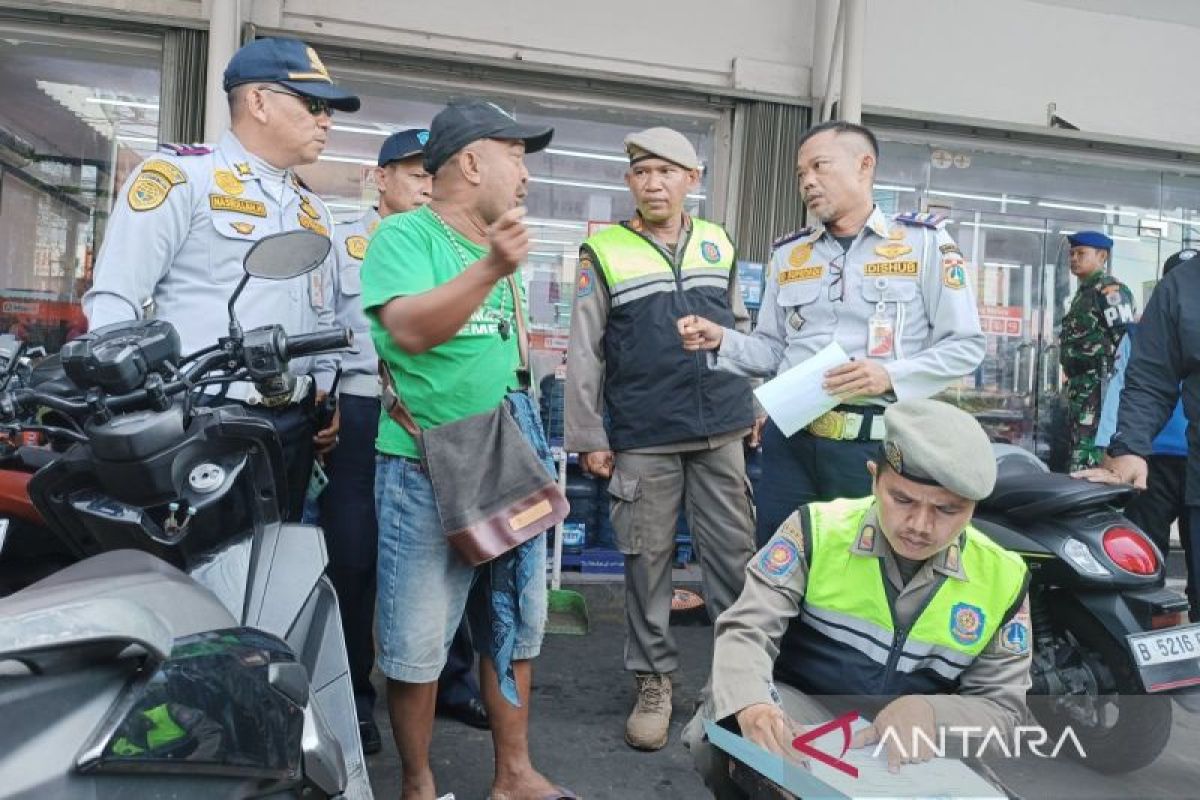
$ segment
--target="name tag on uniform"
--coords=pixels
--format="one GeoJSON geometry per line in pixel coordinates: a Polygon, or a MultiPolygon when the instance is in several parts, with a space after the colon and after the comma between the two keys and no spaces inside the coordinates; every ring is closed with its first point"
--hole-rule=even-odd
{"type": "Polygon", "coordinates": [[[823,265],[812,266],[782,270],[779,274],[779,283],[781,286],[796,282],[818,279],[822,276],[824,269],[823,265]]]}
{"type": "Polygon", "coordinates": [[[915,261],[899,261],[897,262],[871,262],[864,265],[864,276],[869,277],[917,277],[919,273],[919,263],[915,261]]]}
{"type": "Polygon", "coordinates": [[[264,202],[225,195],[209,194],[211,210],[230,211],[265,218],[267,215],[266,206],[264,202]]]}

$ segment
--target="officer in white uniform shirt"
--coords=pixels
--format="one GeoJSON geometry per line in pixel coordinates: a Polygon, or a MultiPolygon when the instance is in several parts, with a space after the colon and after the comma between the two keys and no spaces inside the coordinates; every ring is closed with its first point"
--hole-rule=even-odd
{"type": "MultiPolygon", "coordinates": [[[[242,260],[253,244],[265,235],[303,228],[329,236],[333,220],[319,197],[307,190],[292,170],[299,165],[313,163],[324,149],[334,110],[357,111],[359,99],[333,83],[315,51],[296,39],[266,38],[245,45],[232,58],[223,77],[231,108],[232,125],[214,148],[170,146],[143,162],[126,182],[112,212],[96,266],[93,286],[82,299],[91,330],[115,322],[141,318],[150,300],[155,317],[169,321],[178,331],[185,354],[213,344],[227,331],[227,302],[243,275],[242,260]]],[[[324,266],[290,281],[250,280],[236,307],[244,329],[278,322],[288,334],[310,333],[334,325],[331,277],[334,260],[332,253],[324,266]]],[[[229,386],[227,399],[242,402],[275,424],[283,443],[288,477],[288,519],[299,519],[315,448],[325,451],[336,442],[336,423],[314,437],[312,390],[288,406],[265,409],[249,383],[229,386]]],[[[310,376],[317,392],[327,391],[337,368],[337,355],[325,355],[291,361],[293,375],[310,376]]]]}
{"type": "Polygon", "coordinates": [[[772,377],[802,362],[836,341],[853,361],[826,374],[824,387],[844,403],[788,438],[769,420],[763,431],[763,469],[757,495],[757,537],[760,547],[797,507],[812,502],[868,495],[871,485],[862,465],[876,452],[884,434],[883,411],[892,401],[930,397],[980,366],[986,345],[963,255],[936,214],[903,214],[889,218],[873,202],[873,185],[879,147],[873,134],[862,126],[836,121],[811,128],[801,140],[796,171],[809,215],[820,223],[775,241],[756,329],[749,336],[694,316],[678,321],[685,348],[715,351],[709,366],[751,377],[772,377]]]}

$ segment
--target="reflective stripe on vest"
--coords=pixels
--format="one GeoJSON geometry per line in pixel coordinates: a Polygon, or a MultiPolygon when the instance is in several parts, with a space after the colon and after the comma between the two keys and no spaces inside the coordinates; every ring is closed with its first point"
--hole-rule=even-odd
{"type": "MultiPolygon", "coordinates": [[[[614,308],[657,293],[675,291],[675,273],[671,264],[654,245],[635,232],[622,225],[613,225],[591,236],[586,243],[599,261],[599,266],[609,290],[611,304],[614,308]]],[[[721,226],[693,217],[691,233],[683,255],[680,271],[680,283],[684,290],[703,287],[727,290],[733,264],[734,247],[721,226]]]]}
{"type": "Polygon", "coordinates": [[[894,657],[894,671],[906,674],[929,670],[953,682],[975,659],[999,629],[1023,590],[1026,567],[1019,557],[1004,550],[972,526],[967,527],[959,555],[967,581],[946,578],[910,626],[904,640],[897,640],[881,559],[851,552],[873,499],[869,498],[809,505],[812,550],[801,622],[840,645],[855,650],[883,667],[894,657]]]}

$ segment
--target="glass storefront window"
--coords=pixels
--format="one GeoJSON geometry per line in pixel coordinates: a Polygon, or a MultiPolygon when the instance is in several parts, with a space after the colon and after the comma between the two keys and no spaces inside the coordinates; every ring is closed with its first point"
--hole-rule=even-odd
{"type": "Polygon", "coordinates": [[[904,134],[883,133],[875,200],[887,211],[938,210],[950,216],[946,227],[967,255],[988,347],[983,365],[947,392],[950,399],[976,413],[996,440],[1020,444],[1053,461],[1054,432],[1062,428],[1058,337],[1061,318],[1079,284],[1067,267],[1067,234],[1086,229],[1103,231],[1113,239],[1112,273],[1130,287],[1139,310],[1145,306],[1166,257],[1187,245],[1200,244],[1200,176],[1169,174],[1152,166],[1005,143],[923,140],[904,134]]]}
{"type": "Polygon", "coordinates": [[[83,331],[86,324],[78,301],[90,284],[92,266],[115,195],[129,170],[156,148],[158,137],[158,101],[162,42],[159,36],[94,32],[0,20],[0,72],[5,76],[0,99],[0,331],[20,333],[30,344],[56,351],[65,340],[83,331]]]}
{"type": "Polygon", "coordinates": [[[533,231],[533,248],[528,263],[522,268],[532,328],[534,377],[551,373],[563,363],[579,246],[595,225],[629,219],[635,211],[623,177],[628,164],[622,141],[629,132],[657,125],[670,125],[690,138],[705,165],[700,185],[686,202],[688,212],[702,216],[713,216],[713,163],[717,156],[716,140],[721,111],[706,108],[678,111],[621,107],[619,102],[603,104],[595,97],[568,99],[471,88],[467,82],[460,86],[432,85],[414,76],[373,76],[352,63],[326,59],[338,81],[357,92],[364,102],[359,113],[336,116],[328,145],[318,164],[299,169],[305,181],[326,201],[338,222],[356,219],[377,201],[373,177],[379,146],[390,132],[414,127],[428,127],[434,115],[450,100],[466,96],[486,96],[524,123],[554,126],[555,134],[549,149],[526,157],[530,177],[526,222],[533,231]]]}

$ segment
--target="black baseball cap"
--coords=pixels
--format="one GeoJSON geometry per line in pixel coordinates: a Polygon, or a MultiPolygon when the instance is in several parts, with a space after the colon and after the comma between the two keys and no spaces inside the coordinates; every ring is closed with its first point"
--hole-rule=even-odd
{"type": "Polygon", "coordinates": [[[1197,249],[1188,248],[1173,254],[1167,258],[1163,265],[1163,273],[1164,275],[1172,269],[1182,263],[1197,258],[1200,254],[1197,249]]]}
{"type": "Polygon", "coordinates": [[[429,139],[425,147],[424,168],[432,175],[456,153],[469,143],[486,138],[524,141],[527,153],[537,152],[549,145],[553,135],[553,128],[540,126],[519,124],[515,119],[495,103],[481,99],[469,99],[451,102],[432,120],[429,139]]]}
{"type": "Polygon", "coordinates": [[[256,39],[240,48],[231,59],[224,73],[223,87],[227,93],[236,86],[254,82],[278,83],[302,95],[324,99],[337,111],[357,112],[361,104],[357,96],[334,84],[327,70],[314,49],[298,39],[275,37],[256,39]]]}
{"type": "Polygon", "coordinates": [[[430,135],[429,131],[425,129],[409,129],[392,134],[386,139],[381,147],[378,157],[378,166],[382,167],[392,162],[423,155],[430,135]]]}

